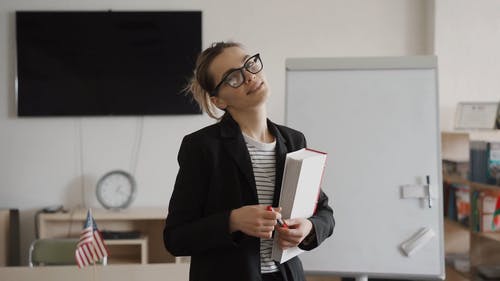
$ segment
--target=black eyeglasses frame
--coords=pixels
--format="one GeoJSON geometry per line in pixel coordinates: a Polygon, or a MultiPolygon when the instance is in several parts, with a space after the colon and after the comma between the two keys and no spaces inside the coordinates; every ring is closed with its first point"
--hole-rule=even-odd
{"type": "MultiPolygon", "coordinates": [[[[244,71],[242,70],[245,70],[252,74],[256,74],[263,70],[263,64],[259,53],[258,53],[246,59],[242,67],[238,68],[230,69],[217,85],[214,89],[214,90],[210,92],[210,96],[213,97],[213,96],[217,96],[219,88],[221,87],[223,83],[225,83],[227,78],[235,72],[239,71],[240,73],[241,71],[242,76],[245,77],[244,71]],[[256,58],[257,58],[260,63],[261,67],[258,71],[254,72],[253,72],[249,70],[249,66],[247,66],[248,62],[256,58]]],[[[244,79],[243,82],[237,86],[233,86],[229,84],[228,84],[230,87],[237,88],[241,86],[244,82],[244,79]]]]}

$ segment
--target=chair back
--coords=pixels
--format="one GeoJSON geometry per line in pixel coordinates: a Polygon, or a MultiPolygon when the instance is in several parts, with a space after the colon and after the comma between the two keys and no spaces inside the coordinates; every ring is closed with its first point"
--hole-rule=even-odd
{"type": "Polygon", "coordinates": [[[75,252],[78,241],[78,239],[55,238],[53,239],[38,239],[32,242],[29,251],[29,263],[30,267],[37,265],[76,265],[75,252]]]}

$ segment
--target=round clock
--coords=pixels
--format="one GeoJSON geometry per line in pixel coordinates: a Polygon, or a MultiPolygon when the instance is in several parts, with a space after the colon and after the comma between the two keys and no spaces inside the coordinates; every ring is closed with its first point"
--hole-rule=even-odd
{"type": "Polygon", "coordinates": [[[96,193],[98,201],[107,209],[124,209],[128,207],[134,199],[136,192],[136,184],[132,175],[124,171],[116,170],[108,173],[101,177],[97,183],[96,188],[96,193]]]}

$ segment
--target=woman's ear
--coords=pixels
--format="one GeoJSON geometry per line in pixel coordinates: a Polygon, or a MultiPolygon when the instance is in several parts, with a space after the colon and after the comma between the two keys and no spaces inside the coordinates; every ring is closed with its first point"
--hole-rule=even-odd
{"type": "Polygon", "coordinates": [[[222,99],[217,96],[214,96],[210,97],[211,102],[218,108],[221,110],[225,110],[227,108],[227,104],[225,103],[223,99],[222,99]]]}

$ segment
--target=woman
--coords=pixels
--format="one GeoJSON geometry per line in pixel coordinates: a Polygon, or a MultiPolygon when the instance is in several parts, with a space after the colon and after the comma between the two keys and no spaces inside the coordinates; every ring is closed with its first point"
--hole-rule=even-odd
{"type": "Polygon", "coordinates": [[[269,94],[268,84],[262,71],[263,66],[259,55],[249,56],[238,42],[219,42],[204,50],[198,57],[194,76],[189,88],[197,102],[211,117],[220,119],[219,122],[184,137],[178,155],[179,169],[170,203],[164,231],[164,243],[169,252],[177,256],[191,256],[190,280],[305,280],[301,262],[296,256],[282,265],[271,261],[272,235],[273,231],[279,232],[279,244],[284,249],[296,246],[308,251],[316,247],[333,232],[334,222],[332,209],[328,205],[328,197],[321,191],[316,212],[312,217],[286,220],[287,228],[277,226],[277,219],[281,218],[279,207],[269,210],[268,205],[277,207],[286,153],[306,147],[306,142],[302,133],[273,123],[267,119],[265,103],[269,94]],[[226,112],[221,118],[217,118],[214,106],[226,112]]]}

